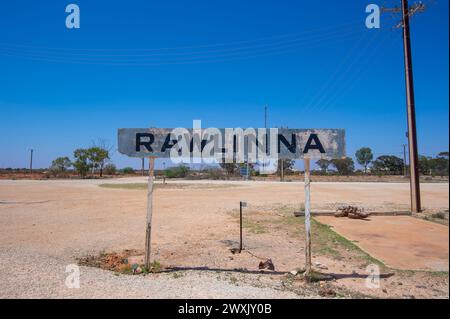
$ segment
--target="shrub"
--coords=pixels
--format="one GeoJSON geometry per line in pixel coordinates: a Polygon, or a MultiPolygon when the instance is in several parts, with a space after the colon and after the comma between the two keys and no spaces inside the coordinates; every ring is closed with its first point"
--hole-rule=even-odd
{"type": "Polygon", "coordinates": [[[134,169],[131,167],[126,167],[124,168],[120,171],[124,174],[134,174],[134,169]]]}
{"type": "Polygon", "coordinates": [[[106,175],[115,175],[117,170],[115,165],[111,163],[109,163],[104,166],[103,170],[106,175]]]}
{"type": "Polygon", "coordinates": [[[166,169],[165,172],[165,176],[168,178],[183,178],[187,176],[189,172],[189,168],[187,166],[181,165],[180,166],[166,169]]]}

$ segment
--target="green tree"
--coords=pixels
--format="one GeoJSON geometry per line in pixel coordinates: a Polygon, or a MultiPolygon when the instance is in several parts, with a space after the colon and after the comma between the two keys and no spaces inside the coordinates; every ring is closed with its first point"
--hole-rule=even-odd
{"type": "Polygon", "coordinates": [[[435,167],[437,171],[438,174],[443,176],[444,175],[449,175],[449,152],[443,152],[439,153],[435,160],[435,167]]]}
{"type": "Polygon", "coordinates": [[[402,174],[404,166],[404,162],[402,159],[395,156],[388,155],[384,155],[379,157],[373,162],[373,169],[378,172],[383,172],[396,175],[398,174],[402,174]]]}
{"type": "Polygon", "coordinates": [[[352,158],[348,157],[341,159],[333,159],[331,162],[332,164],[336,169],[340,175],[349,175],[354,172],[354,162],[352,158]]]}
{"type": "Polygon", "coordinates": [[[431,168],[431,173],[434,174],[442,176],[448,176],[449,174],[449,160],[443,157],[437,157],[430,160],[431,168]]]}
{"type": "Polygon", "coordinates": [[[449,169],[449,160],[447,152],[443,152],[438,154],[438,156],[434,158],[430,157],[423,156],[419,156],[419,170],[421,174],[426,175],[435,175],[437,174],[443,176],[448,175],[449,169]]]}
{"type": "Polygon", "coordinates": [[[367,147],[362,147],[364,148],[360,148],[355,154],[356,158],[358,163],[364,167],[364,172],[367,173],[367,169],[368,165],[372,162],[373,158],[373,154],[371,149],[367,147]]]}
{"type": "Polygon", "coordinates": [[[85,177],[89,171],[91,167],[88,162],[89,156],[88,150],[84,149],[80,148],[81,149],[77,149],[74,151],[74,155],[75,161],[73,162],[73,166],[78,173],[81,177],[85,177]]]}
{"type": "Polygon", "coordinates": [[[431,157],[423,156],[419,156],[419,172],[424,175],[428,175],[431,173],[432,169],[432,159],[431,157]]]}
{"type": "Polygon", "coordinates": [[[63,172],[71,166],[73,165],[68,157],[59,157],[52,161],[52,163],[51,168],[56,170],[60,172],[63,172]]]}
{"type": "Polygon", "coordinates": [[[449,152],[440,152],[438,155],[438,157],[440,157],[444,158],[449,159],[449,152]]]}
{"type": "Polygon", "coordinates": [[[100,177],[102,177],[103,173],[103,169],[105,164],[109,158],[109,151],[101,147],[97,146],[94,146],[86,150],[88,154],[88,159],[90,163],[91,168],[92,168],[94,172],[96,169],[99,169],[100,177]]]}
{"type": "Polygon", "coordinates": [[[331,164],[331,161],[327,159],[319,159],[316,163],[321,169],[322,173],[327,173],[328,169],[328,168],[331,164]]]}

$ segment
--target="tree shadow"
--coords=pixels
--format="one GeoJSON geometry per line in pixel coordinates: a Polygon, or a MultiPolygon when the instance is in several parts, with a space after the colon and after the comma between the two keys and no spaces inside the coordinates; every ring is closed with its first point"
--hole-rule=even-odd
{"type": "MultiPolygon", "coordinates": [[[[276,275],[280,276],[289,274],[291,272],[280,271],[258,270],[251,270],[240,268],[234,268],[230,269],[222,268],[213,268],[205,266],[194,266],[190,267],[177,266],[173,267],[168,267],[160,271],[160,273],[168,273],[180,271],[186,271],[225,272],[230,272],[246,274],[272,275],[276,275]]],[[[348,274],[340,273],[323,273],[331,278],[324,279],[324,281],[338,280],[351,278],[354,279],[366,279],[369,275],[365,273],[361,274],[354,272],[348,274]]],[[[380,274],[379,277],[380,279],[384,279],[392,277],[395,273],[386,273],[384,274],[380,274]]]]}
{"type": "MultiPolygon", "coordinates": [[[[330,273],[329,275],[333,276],[336,280],[352,278],[353,279],[365,279],[369,277],[369,274],[366,273],[362,274],[361,274],[355,272],[348,274],[344,274],[330,273]]],[[[395,274],[393,273],[387,273],[383,274],[380,274],[379,277],[380,279],[384,279],[392,277],[395,274]]]]}
{"type": "Polygon", "coordinates": [[[206,266],[190,267],[177,266],[175,267],[168,267],[160,271],[160,273],[167,273],[179,271],[194,271],[217,272],[230,272],[250,274],[274,275],[285,275],[289,273],[287,272],[276,271],[260,270],[251,270],[240,268],[227,269],[223,268],[211,268],[206,266]]]}

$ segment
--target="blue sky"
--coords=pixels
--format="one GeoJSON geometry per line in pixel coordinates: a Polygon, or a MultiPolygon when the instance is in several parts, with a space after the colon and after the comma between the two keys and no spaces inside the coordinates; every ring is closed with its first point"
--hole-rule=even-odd
{"type": "MultiPolygon", "coordinates": [[[[74,0],[70,1],[17,1],[0,2],[0,167],[27,167],[29,148],[35,149],[35,167],[48,167],[54,157],[70,155],[75,148],[89,146],[100,137],[115,145],[118,127],[192,127],[192,119],[201,119],[204,127],[262,127],[264,123],[264,104],[269,106],[269,127],[286,126],[293,128],[345,128],[347,133],[347,153],[352,156],[359,147],[370,146],[376,155],[389,154],[400,156],[405,139],[406,123],[405,91],[401,32],[391,28],[400,17],[387,14],[381,20],[382,28],[378,30],[365,29],[365,7],[370,1],[255,1],[245,0],[137,1],[74,0]],[[65,6],[70,3],[78,4],[81,11],[81,29],[70,30],[65,27],[65,6]]],[[[449,86],[448,1],[431,1],[428,10],[412,19],[412,41],[420,154],[430,155],[448,150],[449,86]]],[[[119,167],[140,165],[139,160],[125,157],[115,152],[112,159],[119,167]]],[[[396,6],[400,1],[379,0],[371,2],[386,6],[396,6]]]]}

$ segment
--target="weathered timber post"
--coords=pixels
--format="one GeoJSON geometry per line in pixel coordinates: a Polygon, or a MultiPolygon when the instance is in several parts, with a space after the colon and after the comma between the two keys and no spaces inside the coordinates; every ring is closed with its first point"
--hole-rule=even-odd
{"type": "Polygon", "coordinates": [[[145,266],[148,271],[150,269],[151,239],[151,226],[152,222],[153,202],[153,197],[154,175],[154,162],[155,158],[150,156],[149,161],[149,174],[148,183],[147,206],[147,211],[146,230],[145,253],[145,266]]]}
{"type": "Polygon", "coordinates": [[[304,158],[304,166],[305,178],[304,182],[305,198],[305,253],[305,272],[304,274],[307,278],[311,273],[311,234],[310,211],[311,207],[310,198],[310,158],[304,158]]]}

